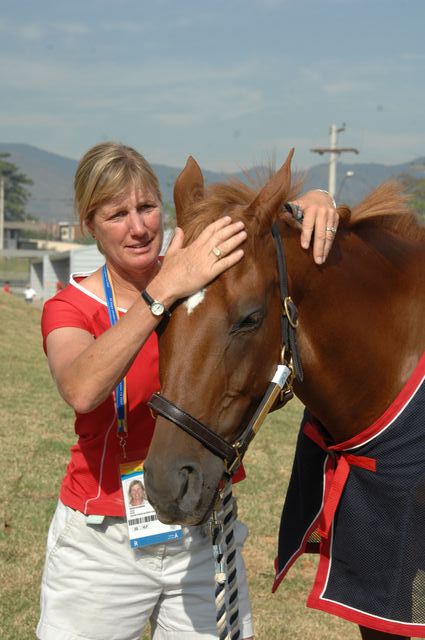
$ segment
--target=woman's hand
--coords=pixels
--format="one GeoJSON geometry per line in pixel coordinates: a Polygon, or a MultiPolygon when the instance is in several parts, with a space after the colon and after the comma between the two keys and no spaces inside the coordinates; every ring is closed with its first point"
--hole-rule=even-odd
{"type": "Polygon", "coordinates": [[[317,264],[323,264],[328,256],[338,227],[339,217],[332,198],[328,193],[318,190],[312,190],[292,202],[300,208],[303,215],[301,237],[301,246],[306,249],[310,246],[313,236],[313,253],[314,259],[317,264]]]}
{"type": "Polygon", "coordinates": [[[198,238],[183,248],[184,234],[182,229],[177,227],[172,241],[168,249],[160,271],[149,286],[149,291],[161,285],[165,290],[172,293],[171,305],[177,299],[189,296],[201,289],[220,274],[240,261],[244,254],[241,244],[246,240],[247,235],[242,221],[232,222],[230,216],[225,216],[207,226],[201,233],[198,238]]]}

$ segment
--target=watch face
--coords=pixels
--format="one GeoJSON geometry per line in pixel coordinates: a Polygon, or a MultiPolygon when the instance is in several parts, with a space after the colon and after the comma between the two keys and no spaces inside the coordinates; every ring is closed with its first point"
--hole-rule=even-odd
{"type": "Polygon", "coordinates": [[[164,306],[162,303],[155,301],[154,301],[151,306],[151,310],[152,314],[156,316],[160,316],[164,314],[164,306]]]}

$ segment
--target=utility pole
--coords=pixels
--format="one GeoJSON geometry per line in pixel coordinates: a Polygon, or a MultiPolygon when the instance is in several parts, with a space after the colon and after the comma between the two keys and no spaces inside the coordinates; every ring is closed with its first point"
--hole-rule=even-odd
{"type": "Polygon", "coordinates": [[[330,130],[330,146],[326,148],[314,148],[309,151],[322,155],[325,153],[329,153],[329,173],[328,190],[332,197],[335,197],[336,191],[336,173],[337,159],[342,153],[351,152],[358,154],[358,150],[354,148],[349,148],[337,147],[337,139],[338,133],[345,131],[345,124],[338,128],[337,125],[331,125],[330,130]]]}
{"type": "Polygon", "coordinates": [[[0,175],[0,252],[4,247],[4,178],[0,175]]]}

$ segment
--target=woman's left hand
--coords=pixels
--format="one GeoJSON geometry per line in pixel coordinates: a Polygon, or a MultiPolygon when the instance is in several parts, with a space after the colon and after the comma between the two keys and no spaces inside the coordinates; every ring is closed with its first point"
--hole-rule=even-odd
{"type": "Polygon", "coordinates": [[[303,214],[301,237],[301,246],[305,249],[309,248],[313,237],[313,253],[314,259],[317,264],[323,264],[327,258],[337,231],[339,220],[337,210],[334,206],[331,196],[326,192],[318,190],[311,190],[292,202],[300,207],[303,214]]]}

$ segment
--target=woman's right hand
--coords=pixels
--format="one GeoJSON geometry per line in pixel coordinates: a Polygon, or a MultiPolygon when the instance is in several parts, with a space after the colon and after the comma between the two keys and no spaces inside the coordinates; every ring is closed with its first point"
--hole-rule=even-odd
{"type": "Polygon", "coordinates": [[[229,216],[225,216],[207,226],[193,242],[184,247],[184,233],[182,229],[177,227],[163,262],[161,270],[148,287],[149,293],[154,296],[156,292],[160,297],[163,289],[163,295],[158,299],[171,306],[176,300],[189,296],[201,289],[212,280],[241,260],[244,254],[241,244],[247,239],[244,222],[240,221],[233,222],[229,216]]]}

